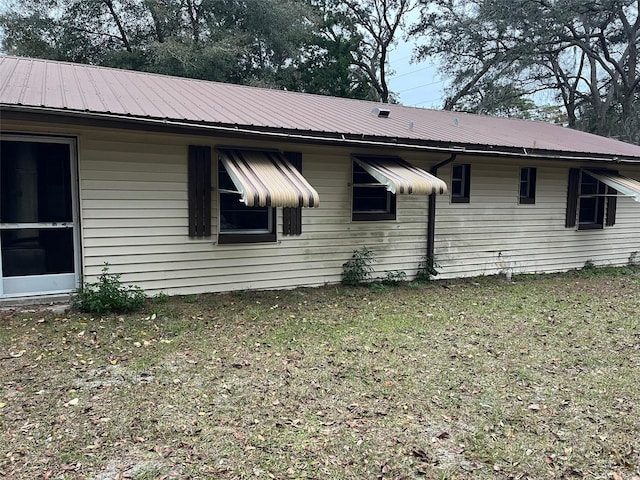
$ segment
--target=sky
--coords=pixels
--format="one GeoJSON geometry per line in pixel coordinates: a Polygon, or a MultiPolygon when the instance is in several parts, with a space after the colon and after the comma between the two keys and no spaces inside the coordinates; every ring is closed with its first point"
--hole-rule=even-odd
{"type": "MultiPolygon", "coordinates": [[[[412,61],[415,41],[400,39],[397,45],[389,52],[389,64],[394,73],[388,76],[389,89],[399,97],[400,103],[407,106],[413,106],[425,108],[441,109],[444,102],[444,89],[447,85],[447,81],[440,76],[436,65],[431,61],[416,63],[412,61]]],[[[417,20],[417,13],[412,13],[410,20],[417,20]]]]}
{"type": "Polygon", "coordinates": [[[411,48],[404,45],[390,53],[390,65],[394,73],[388,77],[389,89],[395,93],[402,105],[437,109],[441,108],[444,102],[444,89],[448,83],[439,74],[435,65],[431,62],[411,63],[412,56],[411,48]]]}

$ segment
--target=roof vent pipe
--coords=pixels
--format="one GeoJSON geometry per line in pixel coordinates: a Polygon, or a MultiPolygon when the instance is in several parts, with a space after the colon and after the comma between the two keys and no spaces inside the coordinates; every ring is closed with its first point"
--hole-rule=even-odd
{"type": "Polygon", "coordinates": [[[389,109],[381,108],[374,108],[372,111],[372,115],[376,116],[380,118],[388,118],[390,114],[390,110],[389,109]]]}

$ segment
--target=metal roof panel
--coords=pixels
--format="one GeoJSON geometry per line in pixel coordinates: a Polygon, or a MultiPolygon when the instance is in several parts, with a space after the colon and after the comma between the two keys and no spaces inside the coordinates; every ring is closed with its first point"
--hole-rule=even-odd
{"type": "Polygon", "coordinates": [[[258,128],[276,131],[295,131],[341,135],[373,139],[382,138],[428,145],[463,146],[478,146],[502,149],[532,150],[631,158],[640,158],[640,147],[615,140],[546,123],[433,110],[390,104],[383,107],[391,112],[388,118],[380,118],[371,113],[380,103],[229,84],[85,65],[0,55],[0,104],[7,106],[43,107],[96,114],[110,113],[141,119],[155,119],[258,128]]]}

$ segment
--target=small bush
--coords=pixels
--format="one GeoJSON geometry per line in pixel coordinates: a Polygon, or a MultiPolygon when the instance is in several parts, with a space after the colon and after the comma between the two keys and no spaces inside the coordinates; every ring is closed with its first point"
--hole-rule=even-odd
{"type": "Polygon", "coordinates": [[[370,250],[364,247],[360,250],[355,250],[353,253],[352,258],[343,264],[343,270],[342,283],[345,285],[358,285],[368,280],[373,270],[372,263],[375,262],[375,254],[370,250]]]}
{"type": "Polygon", "coordinates": [[[417,281],[425,282],[430,281],[432,277],[437,276],[439,272],[435,269],[440,268],[440,266],[433,257],[424,257],[419,264],[415,279],[417,281]]]}
{"type": "Polygon", "coordinates": [[[169,300],[169,296],[165,293],[163,292],[159,292],[159,293],[155,295],[152,297],[152,301],[154,305],[165,305],[167,304],[169,300]]]}
{"type": "Polygon", "coordinates": [[[406,281],[407,274],[403,271],[399,271],[395,270],[393,271],[388,271],[383,281],[384,284],[389,285],[396,285],[402,282],[406,281]]]}
{"type": "Polygon", "coordinates": [[[112,313],[123,313],[130,312],[141,309],[145,306],[146,297],[143,291],[140,287],[132,285],[126,286],[122,285],[120,281],[120,274],[115,274],[109,273],[109,265],[105,263],[97,283],[86,283],[76,291],[73,301],[74,308],[87,312],[99,314],[112,313]]]}

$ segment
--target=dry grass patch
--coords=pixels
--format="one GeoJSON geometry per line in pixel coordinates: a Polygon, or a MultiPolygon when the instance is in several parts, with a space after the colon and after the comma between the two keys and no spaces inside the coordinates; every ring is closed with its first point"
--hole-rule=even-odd
{"type": "Polygon", "coordinates": [[[15,479],[49,478],[134,479],[240,478],[343,479],[569,478],[640,479],[640,279],[632,272],[611,271],[607,274],[519,278],[513,283],[490,279],[377,289],[334,287],[278,292],[257,292],[178,298],[150,305],[145,314],[91,318],[76,313],[59,319],[45,312],[6,312],[0,323],[0,477],[15,479]]]}

